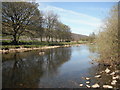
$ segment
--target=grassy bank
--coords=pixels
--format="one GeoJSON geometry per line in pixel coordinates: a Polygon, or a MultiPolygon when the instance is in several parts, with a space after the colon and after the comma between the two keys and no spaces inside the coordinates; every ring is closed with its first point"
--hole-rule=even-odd
{"type": "Polygon", "coordinates": [[[32,41],[22,41],[17,45],[10,44],[12,43],[8,40],[4,40],[6,41],[2,41],[2,45],[0,47],[2,50],[17,49],[18,48],[37,48],[45,46],[60,46],[69,45],[80,44],[84,44],[88,42],[84,41],[72,42],[46,42],[32,41]]]}

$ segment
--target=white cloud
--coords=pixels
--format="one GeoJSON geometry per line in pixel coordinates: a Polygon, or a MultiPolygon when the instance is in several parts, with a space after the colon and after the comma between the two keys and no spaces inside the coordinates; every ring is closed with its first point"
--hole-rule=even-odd
{"type": "Polygon", "coordinates": [[[88,35],[90,33],[95,31],[93,30],[96,30],[101,24],[101,19],[91,16],[81,13],[76,12],[71,10],[67,10],[65,9],[52,6],[48,5],[43,5],[45,4],[40,3],[40,7],[39,8],[44,11],[53,11],[59,15],[60,15],[60,19],[64,24],[69,25],[73,33],[74,32],[88,35]]]}
{"type": "Polygon", "coordinates": [[[119,2],[119,0],[37,0],[35,1],[42,2],[119,2]]]}
{"type": "Polygon", "coordinates": [[[94,22],[87,21],[78,19],[71,19],[65,18],[63,19],[70,22],[68,23],[76,23],[76,25],[81,25],[79,24],[84,25],[82,24],[95,27],[99,27],[101,24],[101,22],[99,20],[98,22],[93,20],[94,22]]]}
{"type": "Polygon", "coordinates": [[[45,7],[46,6],[42,4],[40,5],[44,6],[44,8],[42,8],[42,10],[47,11],[52,10],[56,12],[56,11],[61,12],[68,13],[79,16],[89,18],[95,20],[101,20],[99,19],[94,17],[84,14],[72,11],[73,10],[67,10],[65,9],[52,6],[47,6],[45,7]]]}

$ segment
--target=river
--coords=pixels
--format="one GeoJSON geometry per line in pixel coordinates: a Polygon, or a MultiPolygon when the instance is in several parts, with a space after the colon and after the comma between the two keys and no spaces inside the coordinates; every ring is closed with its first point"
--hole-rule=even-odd
{"type": "Polygon", "coordinates": [[[40,55],[39,53],[41,50],[36,50],[18,53],[13,53],[3,54],[2,57],[2,79],[3,77],[2,84],[3,88],[77,88],[81,87],[78,85],[81,83],[85,84],[83,86],[84,89],[86,86],[86,80],[82,78],[85,77],[89,77],[93,79],[91,80],[89,85],[91,85],[97,82],[98,83],[102,85],[103,84],[107,82],[104,82],[110,79],[108,78],[100,81],[95,78],[92,78],[93,77],[94,77],[96,73],[98,73],[100,68],[99,68],[97,64],[91,64],[91,56],[97,56],[97,53],[92,50],[91,50],[90,46],[86,45],[79,45],[81,46],[62,47],[53,49],[43,50],[41,51],[43,52],[44,51],[45,52],[44,55],[40,55]]]}

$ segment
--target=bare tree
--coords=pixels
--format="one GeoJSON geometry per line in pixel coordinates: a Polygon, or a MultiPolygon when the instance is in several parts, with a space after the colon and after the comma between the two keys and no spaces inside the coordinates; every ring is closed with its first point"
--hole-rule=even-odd
{"type": "Polygon", "coordinates": [[[34,19],[34,24],[33,22],[32,27],[35,27],[31,29],[34,29],[32,31],[34,32],[33,37],[37,38],[41,38],[40,39],[42,43],[42,38],[44,37],[45,29],[44,31],[44,26],[45,22],[44,24],[43,14],[44,13],[40,12],[38,14],[37,12],[36,19],[34,19]]]}
{"type": "Polygon", "coordinates": [[[119,37],[118,33],[120,29],[118,27],[118,5],[117,5],[113,7],[110,12],[109,15],[105,20],[103,26],[101,27],[101,31],[99,33],[97,37],[97,42],[98,48],[100,55],[100,61],[104,63],[110,64],[111,65],[120,64],[120,60],[119,62],[120,56],[120,50],[119,45],[120,35],[119,37]]]}
{"type": "Polygon", "coordinates": [[[12,36],[13,40],[12,41],[14,44],[18,44],[20,36],[25,32],[30,30],[28,30],[28,29],[31,24],[34,23],[31,21],[35,19],[35,17],[36,13],[40,13],[39,12],[38,8],[37,10],[38,4],[34,3],[24,2],[3,2],[2,5],[2,31],[3,35],[8,35],[12,36]]]}
{"type": "Polygon", "coordinates": [[[48,40],[49,42],[51,37],[53,42],[53,36],[54,38],[53,34],[55,27],[56,23],[58,20],[58,15],[51,11],[50,11],[46,13],[45,18],[45,22],[46,34],[47,42],[48,40]]]}

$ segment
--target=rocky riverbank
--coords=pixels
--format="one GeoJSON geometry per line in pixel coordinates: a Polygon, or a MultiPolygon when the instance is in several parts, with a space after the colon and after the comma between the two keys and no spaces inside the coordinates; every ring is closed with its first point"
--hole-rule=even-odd
{"type": "Polygon", "coordinates": [[[4,50],[0,50],[0,53],[4,53],[15,52],[22,52],[34,50],[46,49],[57,48],[61,46],[42,46],[44,47],[34,48],[24,48],[20,47],[22,48],[12,49],[4,50]]]}
{"type": "Polygon", "coordinates": [[[116,67],[114,70],[114,67],[110,66],[111,67],[107,67],[103,70],[101,70],[99,69],[97,73],[92,77],[84,77],[82,78],[86,80],[86,84],[85,85],[82,83],[79,84],[80,87],[86,86],[88,88],[101,88],[102,89],[107,88],[108,89],[109,88],[118,90],[116,89],[119,89],[120,83],[119,85],[120,81],[120,69],[119,71],[116,67]],[[95,79],[97,81],[91,84],[91,81],[95,79]],[[100,83],[103,81],[106,81],[104,83],[100,83]]]}
{"type": "MultiPolygon", "coordinates": [[[[13,48],[12,50],[12,48],[5,50],[6,49],[0,50],[0,53],[4,53],[17,52],[23,52],[27,51],[36,50],[49,49],[63,47],[69,47],[74,45],[64,45],[62,46],[44,46],[36,48],[37,47],[29,48],[22,48],[24,47],[17,48],[13,48]]],[[[81,44],[75,44],[75,46],[79,46],[81,44]]]]}

